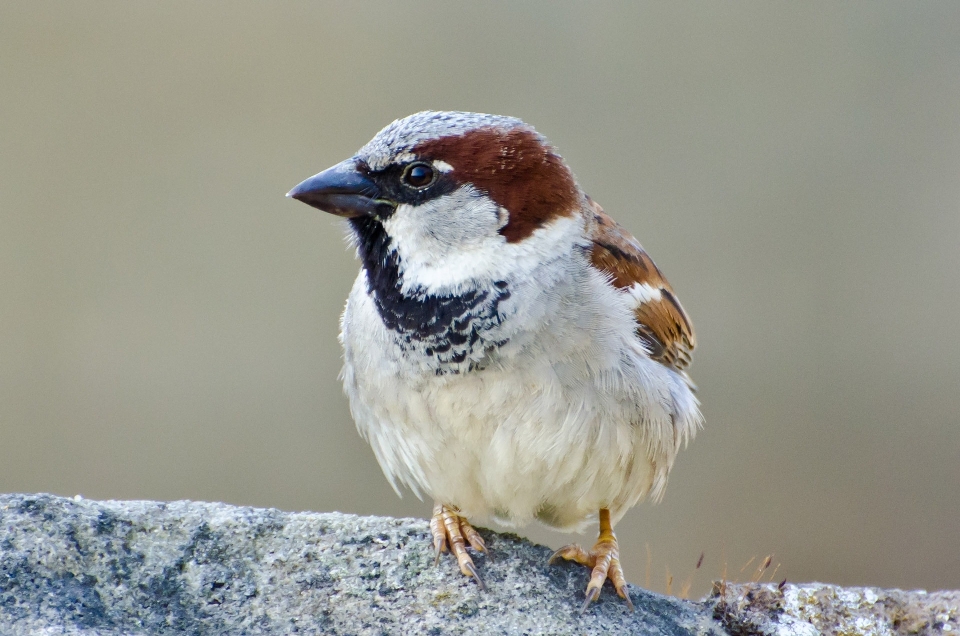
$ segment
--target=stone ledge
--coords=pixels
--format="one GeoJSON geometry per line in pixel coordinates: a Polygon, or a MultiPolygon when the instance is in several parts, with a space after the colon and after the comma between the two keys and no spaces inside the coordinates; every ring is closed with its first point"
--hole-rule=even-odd
{"type": "Polygon", "coordinates": [[[482,592],[448,560],[436,568],[425,520],[364,517],[335,513],[293,513],[198,502],[97,501],[41,495],[0,495],[0,634],[42,633],[73,634],[606,634],[722,634],[703,606],[630,587],[637,611],[631,614],[616,595],[608,592],[582,616],[578,612],[587,580],[587,569],[571,564],[546,567],[550,550],[511,535],[481,530],[494,559],[476,557],[488,589],[482,592]]]}
{"type": "Polygon", "coordinates": [[[819,583],[780,585],[772,584],[715,585],[713,593],[707,602],[713,605],[713,615],[731,635],[815,636],[829,634],[880,636],[954,634],[960,633],[960,591],[946,591],[938,592],[887,590],[876,588],[849,588],[819,583]]]}
{"type": "Polygon", "coordinates": [[[485,592],[461,575],[449,558],[436,568],[425,520],[364,517],[335,513],[294,513],[199,502],[95,501],[43,495],[0,495],[0,634],[118,635],[123,634],[632,634],[813,634],[833,631],[829,625],[859,625],[876,634],[937,633],[957,627],[959,593],[912,593],[819,586],[722,586],[700,604],[629,587],[637,611],[632,614],[610,589],[583,615],[578,611],[587,581],[588,570],[574,564],[546,565],[550,550],[512,535],[480,530],[494,558],[476,557],[488,588],[485,592]]]}

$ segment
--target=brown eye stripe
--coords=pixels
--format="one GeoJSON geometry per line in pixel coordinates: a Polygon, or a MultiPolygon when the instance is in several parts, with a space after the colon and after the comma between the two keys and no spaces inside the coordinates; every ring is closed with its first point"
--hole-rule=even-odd
{"type": "Polygon", "coordinates": [[[451,136],[422,142],[411,150],[416,156],[429,160],[441,160],[453,166],[452,177],[460,183],[469,183],[488,194],[493,201],[508,211],[509,221],[499,232],[511,243],[523,240],[552,219],[573,214],[579,208],[580,196],[572,174],[561,158],[536,132],[529,128],[515,128],[508,130],[489,127],[476,129],[459,136],[451,136]]]}

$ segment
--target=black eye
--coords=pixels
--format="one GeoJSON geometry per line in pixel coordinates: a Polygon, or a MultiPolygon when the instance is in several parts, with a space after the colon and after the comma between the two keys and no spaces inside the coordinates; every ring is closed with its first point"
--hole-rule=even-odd
{"type": "Polygon", "coordinates": [[[402,177],[404,184],[414,188],[421,189],[426,187],[433,183],[435,176],[435,171],[430,165],[423,163],[415,163],[408,166],[405,170],[402,177]]]}

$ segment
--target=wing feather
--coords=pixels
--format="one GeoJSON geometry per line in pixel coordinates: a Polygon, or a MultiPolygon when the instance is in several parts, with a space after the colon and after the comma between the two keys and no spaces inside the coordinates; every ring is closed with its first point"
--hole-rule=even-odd
{"type": "Polygon", "coordinates": [[[638,241],[612,218],[594,201],[590,200],[593,218],[588,225],[593,244],[591,250],[591,262],[593,266],[609,275],[612,283],[624,293],[629,293],[636,301],[637,334],[647,347],[652,358],[680,372],[689,366],[696,341],[693,325],[668,282],[638,241]]]}

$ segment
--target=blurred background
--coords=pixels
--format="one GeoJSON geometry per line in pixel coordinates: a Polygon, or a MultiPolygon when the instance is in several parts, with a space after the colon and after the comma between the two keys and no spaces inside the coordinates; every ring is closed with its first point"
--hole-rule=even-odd
{"type": "MultiPolygon", "coordinates": [[[[704,594],[713,578],[751,579],[759,560],[774,555],[765,578],[916,588],[960,588],[960,4],[953,2],[791,3],[323,3],[6,3],[0,4],[0,492],[49,492],[93,498],[194,499],[285,509],[425,517],[431,505],[394,495],[350,418],[339,382],[338,316],[357,269],[338,220],[283,197],[295,183],[350,155],[391,120],[424,109],[461,109],[515,115],[533,124],[559,147],[587,192],[636,235],[668,275],[696,325],[700,342],[693,368],[708,426],[679,460],[663,504],[637,506],[618,526],[628,580],[661,591],[679,592],[704,552],[689,594],[704,594]]],[[[557,547],[571,537],[529,527],[523,534],[557,547]]]]}

